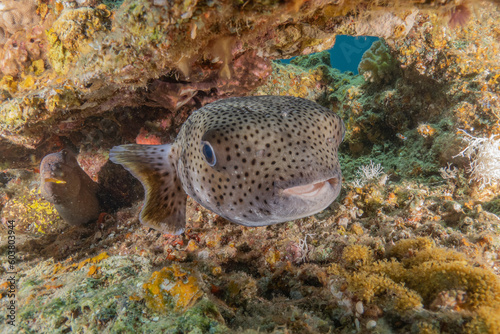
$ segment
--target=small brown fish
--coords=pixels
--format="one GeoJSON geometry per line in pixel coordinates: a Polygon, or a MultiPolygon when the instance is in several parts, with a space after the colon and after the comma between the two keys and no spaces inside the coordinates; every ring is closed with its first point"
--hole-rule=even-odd
{"type": "Polygon", "coordinates": [[[187,194],[200,204],[232,222],[248,226],[263,226],[297,219],[315,214],[330,205],[340,192],[342,176],[337,153],[345,132],[343,121],[333,112],[311,101],[299,98],[282,96],[256,96],[224,99],[204,106],[192,114],[182,127],[174,143],[163,145],[141,145],[131,144],[114,147],[110,152],[110,161],[122,165],[141,181],[146,191],[146,201],[139,218],[143,224],[166,233],[181,234],[185,227],[185,210],[187,194]]]}
{"type": "Polygon", "coordinates": [[[45,199],[53,204],[63,220],[72,225],[83,225],[98,218],[99,212],[99,203],[96,195],[98,186],[80,167],[74,154],[67,150],[63,150],[59,152],[50,154],[44,157],[40,165],[41,187],[41,194],[45,199]]]}

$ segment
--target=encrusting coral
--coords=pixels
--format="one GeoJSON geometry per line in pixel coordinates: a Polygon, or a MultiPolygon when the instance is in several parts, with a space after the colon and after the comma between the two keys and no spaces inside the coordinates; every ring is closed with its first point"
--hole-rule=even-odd
{"type": "Polygon", "coordinates": [[[109,10],[107,10],[105,5],[101,5],[95,8],[86,7],[82,8],[64,10],[52,26],[47,32],[49,46],[48,57],[52,66],[57,73],[64,74],[68,71],[71,64],[75,61],[78,51],[82,51],[93,38],[95,34],[108,31],[110,27],[111,22],[109,18],[111,14],[109,10]]]}
{"type": "Polygon", "coordinates": [[[43,234],[53,230],[56,226],[61,224],[62,221],[53,204],[45,200],[41,197],[39,189],[37,187],[29,188],[25,185],[25,190],[20,192],[8,200],[6,204],[2,208],[2,216],[9,217],[20,217],[17,221],[19,230],[27,232],[37,232],[43,234]]]}
{"type": "Polygon", "coordinates": [[[183,271],[176,264],[171,267],[166,267],[156,272],[154,272],[148,282],[143,285],[145,292],[146,305],[153,310],[160,312],[168,312],[169,308],[178,311],[184,311],[194,304],[197,300],[203,296],[203,293],[199,286],[198,280],[187,272],[183,271]]]}
{"type": "MultiPolygon", "coordinates": [[[[211,3],[175,1],[167,4],[162,1],[125,1],[118,7],[92,3],[87,7],[74,8],[85,4],[72,2],[66,9],[60,2],[53,6],[42,3],[37,8],[43,31],[47,31],[45,49],[38,58],[31,58],[14,72],[11,65],[7,66],[9,73],[19,76],[37,60],[45,58],[44,75],[31,77],[26,83],[31,87],[41,88],[36,93],[23,90],[11,91],[9,101],[5,100],[0,108],[0,117],[8,126],[0,126],[0,134],[17,144],[32,147],[43,141],[43,132],[54,131],[66,121],[70,113],[75,120],[83,120],[118,107],[133,107],[146,104],[158,107],[164,101],[173,100],[174,111],[190,102],[203,104],[218,98],[244,94],[263,82],[270,69],[269,60],[320,51],[332,47],[336,34],[356,34],[356,20],[366,21],[366,13],[393,10],[389,2],[386,7],[373,9],[369,1],[361,0],[357,3],[326,4],[321,0],[286,3],[275,2],[242,4],[224,1],[215,6],[211,3]],[[31,104],[26,102],[37,98],[41,99],[60,89],[71,90],[76,99],[87,103],[54,104],[48,117],[39,117],[41,113],[33,113],[31,104]],[[163,83],[177,83],[178,92],[171,99],[168,92],[160,90],[145,98],[142,92],[159,86],[163,83]],[[10,116],[12,109],[26,116],[11,128],[10,116]]],[[[399,9],[413,7],[413,2],[398,2],[391,20],[405,26],[404,33],[394,33],[394,27],[386,26],[384,31],[372,30],[373,35],[383,35],[388,38],[403,38],[415,15],[399,9]]],[[[367,24],[364,33],[370,33],[371,25],[367,24]]],[[[19,80],[15,77],[11,87],[19,80]]]]}

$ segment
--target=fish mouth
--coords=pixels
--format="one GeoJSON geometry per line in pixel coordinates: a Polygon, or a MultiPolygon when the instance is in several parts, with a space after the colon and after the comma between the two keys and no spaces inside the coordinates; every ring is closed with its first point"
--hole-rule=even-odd
{"type": "Polygon", "coordinates": [[[59,184],[66,184],[67,182],[63,180],[52,177],[48,178],[46,178],[45,177],[44,182],[47,182],[59,184]]]}
{"type": "Polygon", "coordinates": [[[283,194],[287,195],[298,196],[308,198],[313,198],[315,197],[328,187],[332,187],[334,189],[338,188],[339,182],[339,177],[334,177],[329,179],[315,182],[303,185],[287,188],[283,190],[283,194]]]}

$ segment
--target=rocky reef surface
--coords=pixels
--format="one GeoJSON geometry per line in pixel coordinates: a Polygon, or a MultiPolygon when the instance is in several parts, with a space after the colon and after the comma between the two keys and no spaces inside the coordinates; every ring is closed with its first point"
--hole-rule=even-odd
{"type": "Polygon", "coordinates": [[[496,2],[414,2],[242,1],[102,1],[2,0],[0,23],[0,169],[1,251],[0,316],[2,332],[49,333],[85,332],[272,333],[500,333],[500,139],[500,11],[496,2]],[[341,115],[348,131],[339,152],[345,181],[340,197],[327,210],[315,216],[269,227],[249,228],[230,223],[188,199],[186,233],[173,237],[142,227],[138,220],[143,195],[141,186],[125,171],[107,160],[110,146],[131,142],[151,144],[169,143],[192,110],[223,97],[266,94],[300,96],[317,102],[341,115]],[[64,147],[79,153],[79,164],[99,186],[103,211],[94,225],[71,227],[63,222],[52,204],[40,197],[38,165],[43,157],[64,147]],[[338,34],[381,36],[362,59],[358,75],[333,70],[328,51],[338,34]],[[17,284],[9,285],[9,238],[15,234],[17,284]],[[16,327],[7,324],[10,301],[16,300],[16,327]],[[289,66],[272,60],[297,56],[289,66]]]}

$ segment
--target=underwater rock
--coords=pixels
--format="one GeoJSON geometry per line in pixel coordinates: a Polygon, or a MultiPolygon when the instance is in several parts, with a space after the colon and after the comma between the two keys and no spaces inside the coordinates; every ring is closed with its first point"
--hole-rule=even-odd
{"type": "Polygon", "coordinates": [[[40,75],[45,69],[44,59],[45,55],[44,47],[45,39],[43,28],[37,26],[31,29],[13,34],[0,48],[0,73],[4,75],[0,84],[8,91],[13,94],[19,91],[26,91],[34,87],[36,80],[34,76],[40,75]],[[23,78],[18,78],[23,74],[27,75],[23,78]]]}
{"type": "Polygon", "coordinates": [[[192,73],[188,82],[167,82],[160,80],[154,80],[151,84],[147,93],[147,100],[146,104],[149,106],[166,108],[175,112],[185,106],[192,108],[197,106],[206,104],[225,97],[246,95],[252,90],[265,83],[267,78],[272,72],[272,68],[271,61],[266,58],[257,56],[256,52],[250,51],[237,56],[233,60],[230,78],[222,78],[218,72],[213,70],[212,65],[199,67],[196,73],[192,73]]]}
{"type": "MultiPolygon", "coordinates": [[[[67,132],[79,130],[85,126],[85,120],[118,107],[146,105],[163,105],[174,115],[178,108],[189,103],[195,95],[200,96],[193,102],[197,107],[220,98],[244,94],[262,83],[268,72],[270,59],[278,59],[325,50],[333,46],[337,34],[356,35],[360,33],[391,38],[403,38],[412,25],[415,10],[413,2],[397,2],[396,6],[390,1],[374,8],[369,1],[330,4],[323,0],[301,1],[289,3],[273,2],[237,3],[224,1],[219,3],[172,1],[127,0],[122,3],[109,1],[110,8],[92,1],[90,7],[80,7],[84,2],[68,2],[52,6],[43,3],[37,8],[42,32],[48,32],[34,47],[42,46],[38,57],[13,57],[17,50],[8,48],[0,64],[4,63],[6,73],[17,76],[10,79],[8,84],[10,97],[2,100],[0,107],[0,135],[18,144],[33,148],[43,141],[45,132],[59,132],[61,127],[67,132]],[[365,24],[362,30],[356,29],[356,21],[365,21],[371,12],[376,17],[380,12],[389,13],[397,24],[384,27],[382,32],[379,25],[365,24]],[[153,92],[162,83],[182,84],[182,88],[170,96],[159,96],[153,92]],[[30,70],[36,75],[22,79],[22,73],[30,70]],[[76,124],[72,130],[64,128],[68,122],[76,124]],[[36,90],[14,89],[16,87],[36,87],[36,90]],[[144,96],[144,91],[154,93],[144,96]]],[[[424,10],[442,10],[425,3],[417,5],[424,10]]],[[[26,44],[33,44],[28,37],[26,44]]],[[[445,2],[444,7],[453,7],[445,2]]]]}
{"type": "Polygon", "coordinates": [[[109,17],[111,14],[103,4],[95,8],[88,7],[64,10],[47,33],[49,46],[48,57],[53,68],[59,74],[64,74],[68,71],[70,64],[74,62],[74,59],[77,55],[79,50],[81,50],[93,39],[93,35],[105,32],[109,29],[110,23],[109,17]]]}
{"type": "Polygon", "coordinates": [[[322,77],[325,73],[321,70],[326,67],[320,65],[320,68],[314,69],[307,69],[292,65],[286,65],[278,63],[273,63],[272,66],[273,70],[271,74],[264,84],[258,87],[251,92],[251,95],[280,95],[293,96],[303,98],[310,100],[317,101],[323,92],[324,88],[321,82],[322,77]]]}
{"type": "Polygon", "coordinates": [[[131,144],[114,147],[110,152],[110,161],[122,165],[141,181],[146,191],[145,205],[140,215],[141,223],[165,233],[180,234],[185,230],[185,213],[186,193],[199,203],[227,219],[244,226],[263,226],[292,220],[312,215],[326,208],[340,193],[342,175],[337,158],[337,149],[342,141],[345,130],[342,120],[333,112],[310,101],[293,97],[275,96],[252,97],[224,99],[201,108],[188,119],[173,144],[159,145],[142,145],[131,144]],[[270,129],[279,126],[280,131],[272,134],[270,129]],[[315,128],[318,122],[324,123],[321,128],[315,128]],[[280,154],[288,151],[288,159],[280,154]],[[326,159],[320,153],[327,152],[326,159]]]}
{"type": "Polygon", "coordinates": [[[72,225],[84,225],[97,218],[99,214],[99,203],[96,194],[98,188],[96,183],[82,170],[77,161],[75,156],[68,150],[63,150],[59,152],[47,155],[42,161],[40,166],[41,188],[41,192],[43,197],[54,205],[63,220],[72,225]]]}
{"type": "Polygon", "coordinates": [[[37,0],[2,0],[0,7],[0,29],[3,33],[3,38],[0,38],[0,44],[5,43],[7,37],[21,30],[23,30],[36,24],[39,19],[36,12],[37,8],[37,0]]]}
{"type": "Polygon", "coordinates": [[[436,15],[418,15],[412,32],[403,39],[391,41],[387,41],[391,48],[391,54],[398,60],[402,68],[417,72],[412,77],[416,84],[423,85],[423,80],[429,80],[429,86],[442,87],[446,88],[442,93],[447,99],[446,104],[447,112],[441,111],[441,107],[434,98],[427,97],[429,109],[432,105],[438,109],[431,111],[451,118],[454,125],[454,130],[463,129],[475,136],[488,136],[500,133],[498,125],[498,110],[500,106],[499,87],[499,72],[498,65],[500,61],[497,50],[500,46],[498,31],[500,27],[500,12],[497,3],[491,3],[482,1],[470,11],[470,16],[464,26],[458,24],[454,29],[438,27],[443,18],[436,15]]]}
{"type": "Polygon", "coordinates": [[[359,74],[363,75],[366,81],[377,83],[389,82],[397,73],[398,69],[398,65],[395,59],[391,56],[390,51],[386,44],[382,39],[373,43],[371,47],[363,55],[358,67],[359,74]]]}
{"type": "Polygon", "coordinates": [[[414,25],[416,17],[419,13],[419,11],[415,9],[410,9],[399,15],[395,13],[389,12],[383,9],[376,9],[363,17],[355,23],[355,28],[357,35],[364,35],[375,36],[387,39],[398,39],[406,36],[414,25]]]}

